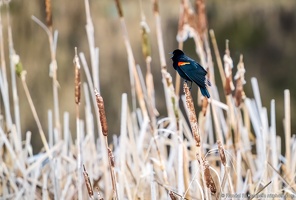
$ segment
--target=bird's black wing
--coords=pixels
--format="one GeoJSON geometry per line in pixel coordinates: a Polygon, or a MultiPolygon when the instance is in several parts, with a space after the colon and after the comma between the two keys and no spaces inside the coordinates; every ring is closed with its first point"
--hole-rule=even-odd
{"type": "Polygon", "coordinates": [[[179,66],[179,70],[180,68],[182,72],[186,74],[187,77],[201,87],[206,87],[206,80],[205,75],[206,77],[207,72],[203,67],[193,60],[188,58],[183,58],[185,59],[180,59],[180,62],[183,62],[184,64],[179,66]]]}

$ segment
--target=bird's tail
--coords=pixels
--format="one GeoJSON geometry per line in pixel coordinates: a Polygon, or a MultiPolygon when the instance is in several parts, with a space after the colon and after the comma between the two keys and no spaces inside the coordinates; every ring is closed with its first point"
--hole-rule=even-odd
{"type": "Polygon", "coordinates": [[[204,87],[204,88],[201,87],[200,89],[203,96],[208,97],[206,98],[210,98],[210,95],[207,89],[207,88],[204,87]]]}

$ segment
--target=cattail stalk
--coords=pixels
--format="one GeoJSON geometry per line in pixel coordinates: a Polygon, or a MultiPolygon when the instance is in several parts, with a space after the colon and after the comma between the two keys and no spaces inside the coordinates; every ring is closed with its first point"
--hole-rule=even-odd
{"type": "MultiPolygon", "coordinates": [[[[81,176],[82,161],[81,142],[82,136],[81,138],[80,118],[80,114],[79,109],[81,94],[81,87],[80,68],[80,63],[79,58],[77,54],[77,47],[75,47],[75,55],[73,60],[75,71],[75,93],[76,113],[76,122],[77,150],[77,175],[78,177],[77,182],[78,186],[81,186],[82,184],[82,174],[81,176]]],[[[78,190],[78,199],[82,200],[81,199],[83,198],[82,194],[82,190],[78,190]]]]}
{"type": "Polygon", "coordinates": [[[226,80],[223,67],[222,61],[219,51],[216,39],[214,32],[215,31],[211,29],[210,31],[209,31],[213,47],[217,63],[217,64],[219,71],[223,86],[224,85],[225,85],[226,80]]]}
{"type": "Polygon", "coordinates": [[[49,146],[47,142],[46,137],[45,135],[40,121],[36,110],[32,99],[28,88],[26,82],[26,71],[22,71],[21,76],[22,85],[27,98],[34,118],[38,128],[41,139],[45,149],[48,154],[49,158],[52,158],[51,154],[49,152],[49,146]]]}
{"type": "Polygon", "coordinates": [[[86,28],[88,43],[89,44],[90,58],[91,63],[92,75],[93,84],[98,91],[100,92],[99,75],[99,48],[95,46],[95,38],[93,22],[91,17],[90,10],[89,2],[88,0],[84,0],[86,17],[86,28]]]}
{"type": "MultiPolygon", "coordinates": [[[[10,110],[9,90],[8,87],[7,74],[5,58],[5,51],[4,47],[5,41],[3,37],[3,33],[2,29],[3,27],[2,22],[2,18],[0,15],[0,46],[1,72],[0,83],[1,93],[3,101],[5,112],[5,116],[7,128],[10,130],[12,125],[12,118],[10,110]]],[[[10,33],[9,35],[9,43],[10,45],[12,41],[10,41],[10,33]]],[[[21,139],[21,135],[19,135],[19,140],[21,139]]],[[[14,73],[14,69],[10,72],[14,73]]],[[[9,26],[10,28],[10,22],[8,22],[9,26]]],[[[13,63],[11,59],[11,64],[13,63]]],[[[14,68],[14,66],[11,67],[14,68]]]]}
{"type": "Polygon", "coordinates": [[[291,173],[290,169],[291,167],[291,119],[290,102],[290,92],[287,88],[285,91],[284,89],[284,109],[285,113],[284,120],[285,141],[285,153],[286,163],[285,163],[288,173],[291,173]]]}
{"type": "MultiPolygon", "coordinates": [[[[14,59],[19,56],[15,53],[13,42],[12,31],[10,20],[10,14],[8,4],[7,5],[8,10],[7,14],[8,34],[9,55],[10,60],[11,80],[12,90],[12,94],[14,110],[14,118],[16,126],[17,133],[18,135],[18,139],[21,140],[21,126],[20,117],[19,102],[18,91],[17,93],[16,77],[14,71],[15,65],[19,63],[14,59]]],[[[4,58],[4,55],[3,44],[1,44],[1,52],[2,50],[1,56],[1,61],[3,72],[3,77],[5,81],[7,81],[6,78],[6,70],[5,61],[3,57],[2,59],[2,55],[4,58]]],[[[10,119],[7,119],[8,123],[8,127],[10,127],[10,119]]],[[[2,29],[1,32],[1,36],[0,40],[2,40],[3,39],[2,34],[2,29]]],[[[0,19],[0,26],[2,26],[1,23],[1,16],[0,19]]],[[[7,82],[4,82],[5,83],[7,84],[7,82]]]]}
{"type": "Polygon", "coordinates": [[[90,198],[93,199],[94,191],[93,193],[92,185],[90,181],[89,175],[88,174],[84,165],[83,166],[83,174],[84,178],[88,193],[90,198]]]}
{"type": "Polygon", "coordinates": [[[135,62],[130,44],[126,26],[123,14],[123,12],[120,0],[115,0],[115,2],[118,14],[120,19],[122,31],[123,33],[124,42],[127,52],[128,57],[128,61],[129,65],[128,64],[129,69],[129,73],[131,89],[132,103],[132,110],[135,111],[136,109],[136,96],[135,81],[135,77],[134,79],[133,73],[135,69],[135,62]]]}
{"type": "Polygon", "coordinates": [[[144,116],[144,118],[148,118],[148,113],[147,108],[145,104],[143,92],[143,90],[141,86],[139,75],[136,68],[136,64],[135,60],[131,46],[124,18],[121,5],[120,0],[115,0],[117,8],[118,13],[120,18],[121,25],[124,42],[128,56],[128,61],[130,77],[132,92],[133,109],[135,112],[136,108],[136,103],[135,94],[137,94],[137,99],[138,97],[139,104],[144,116]]]}
{"type": "Polygon", "coordinates": [[[147,23],[142,9],[141,8],[142,18],[141,24],[142,34],[142,52],[146,62],[147,71],[146,73],[146,77],[147,97],[147,102],[149,110],[150,117],[151,119],[151,123],[155,130],[156,122],[156,118],[159,114],[156,108],[155,99],[155,94],[153,76],[151,70],[151,60],[152,62],[151,53],[151,47],[149,37],[150,30],[147,23]]]}
{"type": "Polygon", "coordinates": [[[110,173],[112,182],[113,192],[113,197],[117,199],[119,199],[117,188],[116,180],[116,176],[114,172],[115,163],[114,162],[114,158],[113,154],[111,150],[108,146],[107,135],[108,137],[108,127],[107,122],[104,105],[103,97],[99,94],[97,90],[95,88],[95,93],[97,104],[98,110],[99,112],[101,125],[102,133],[103,134],[105,138],[105,142],[108,154],[108,158],[110,173]]]}
{"type": "Polygon", "coordinates": [[[189,121],[191,126],[192,132],[192,134],[195,140],[197,148],[198,147],[200,147],[201,143],[201,141],[199,131],[196,114],[195,112],[193,100],[187,84],[188,83],[184,83],[183,88],[184,88],[184,92],[186,97],[186,102],[187,108],[189,112],[189,121]]]}
{"type": "Polygon", "coordinates": [[[166,70],[166,62],[164,50],[163,38],[162,33],[161,24],[161,20],[159,12],[159,7],[158,0],[153,0],[153,11],[155,19],[156,28],[156,32],[158,47],[160,59],[160,64],[162,69],[166,70]]]}
{"type": "Polygon", "coordinates": [[[51,59],[50,68],[50,77],[52,78],[53,94],[54,114],[55,127],[57,130],[59,134],[59,138],[61,136],[60,133],[61,133],[60,120],[59,108],[58,89],[59,85],[57,79],[57,67],[58,69],[56,58],[56,50],[57,36],[57,32],[55,32],[55,36],[52,32],[52,28],[50,27],[46,27],[39,19],[34,16],[32,16],[32,20],[34,20],[40,27],[44,29],[48,36],[49,42],[51,59]]]}

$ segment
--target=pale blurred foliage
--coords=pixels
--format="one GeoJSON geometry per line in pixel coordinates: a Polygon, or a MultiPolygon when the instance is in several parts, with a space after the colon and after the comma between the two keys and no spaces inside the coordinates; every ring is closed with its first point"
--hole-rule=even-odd
{"type": "MultiPolygon", "coordinates": [[[[290,0],[275,1],[265,0],[258,1],[254,0],[247,1],[227,0],[220,1],[208,0],[207,4],[209,24],[209,28],[214,29],[217,39],[221,55],[223,55],[225,46],[225,39],[230,39],[230,49],[235,72],[240,53],[244,54],[244,59],[246,70],[246,95],[253,96],[250,89],[250,77],[254,76],[258,78],[260,87],[263,104],[269,108],[270,99],[275,98],[277,105],[277,119],[280,123],[283,116],[282,112],[283,104],[283,90],[287,88],[291,90],[292,113],[295,113],[295,93],[296,83],[294,79],[296,58],[295,54],[296,50],[296,1],[290,0]]],[[[47,35],[38,25],[31,20],[31,16],[33,15],[44,21],[44,8],[43,1],[32,1],[12,0],[10,6],[10,12],[15,50],[19,54],[25,68],[28,72],[27,81],[38,113],[45,130],[47,129],[47,110],[52,108],[52,80],[48,77],[50,58],[50,54],[47,35]]],[[[130,87],[126,53],[123,42],[119,20],[113,0],[90,0],[92,18],[94,23],[96,44],[100,50],[100,77],[101,93],[104,97],[110,133],[119,134],[120,107],[121,94],[125,92],[130,93],[130,87]]],[[[74,74],[73,59],[75,46],[89,58],[89,51],[85,28],[85,14],[84,1],[65,1],[52,1],[53,9],[53,27],[59,32],[57,49],[58,77],[60,88],[59,92],[61,117],[65,111],[70,112],[70,122],[75,128],[74,74]]],[[[141,49],[141,42],[140,27],[141,15],[139,7],[139,1],[123,0],[122,4],[129,35],[136,61],[141,67],[143,74],[145,74],[145,64],[141,49]]],[[[179,13],[179,1],[163,0],[159,2],[165,48],[168,53],[177,47],[176,37],[179,13]]],[[[155,25],[151,1],[143,1],[143,6],[147,22],[151,30],[150,37],[152,49],[152,69],[156,90],[156,95],[159,99],[163,99],[163,87],[161,81],[159,59],[155,31],[155,25]]],[[[29,130],[33,132],[37,129],[20,84],[18,86],[20,102],[22,125],[23,132],[29,130]]],[[[184,50],[191,56],[198,60],[194,50],[194,43],[189,39],[184,45],[184,50]]],[[[164,101],[155,101],[162,117],[166,114],[164,101]]],[[[167,55],[167,64],[170,72],[174,78],[176,74],[171,67],[170,55],[167,55]]],[[[2,8],[3,25],[6,32],[6,9],[2,8]]],[[[292,131],[296,129],[296,125],[292,123],[292,131]]],[[[82,81],[87,79],[83,76],[82,81]]]]}

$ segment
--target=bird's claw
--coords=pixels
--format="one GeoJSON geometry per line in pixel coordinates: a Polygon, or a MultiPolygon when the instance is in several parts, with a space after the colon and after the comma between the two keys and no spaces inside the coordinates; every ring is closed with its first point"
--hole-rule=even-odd
{"type": "Polygon", "coordinates": [[[192,86],[192,81],[190,81],[191,85],[190,83],[190,87],[187,80],[185,80],[185,81],[187,85],[188,87],[189,85],[189,90],[191,90],[192,86]]]}

